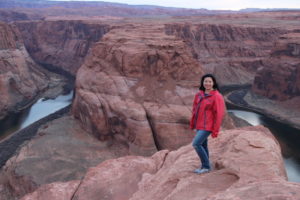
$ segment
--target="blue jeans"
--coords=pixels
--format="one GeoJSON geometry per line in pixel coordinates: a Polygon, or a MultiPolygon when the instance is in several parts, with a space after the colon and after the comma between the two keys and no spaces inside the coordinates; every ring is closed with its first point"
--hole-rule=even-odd
{"type": "Polygon", "coordinates": [[[196,151],[201,161],[202,165],[201,169],[202,168],[205,168],[210,169],[209,153],[207,144],[207,140],[208,136],[212,133],[209,131],[201,130],[197,130],[196,135],[193,140],[193,142],[192,144],[196,151]]]}

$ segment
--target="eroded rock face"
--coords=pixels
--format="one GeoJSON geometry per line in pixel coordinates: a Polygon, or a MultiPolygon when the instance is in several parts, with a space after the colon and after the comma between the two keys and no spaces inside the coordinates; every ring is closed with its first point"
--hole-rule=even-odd
{"type": "Polygon", "coordinates": [[[22,40],[18,31],[16,27],[1,22],[0,25],[0,97],[0,119],[6,116],[8,112],[17,111],[33,101],[36,96],[49,85],[49,78],[45,74],[45,73],[30,57],[27,52],[25,48],[22,40]]]}
{"type": "Polygon", "coordinates": [[[261,199],[263,200],[276,198],[296,200],[300,194],[300,183],[295,183],[287,182],[279,145],[269,131],[265,127],[258,126],[224,131],[216,140],[209,139],[210,152],[212,161],[215,168],[210,173],[199,175],[193,173],[192,171],[199,166],[199,159],[191,145],[185,146],[175,151],[162,150],[156,153],[151,157],[146,157],[130,156],[106,161],[93,168],[90,168],[76,190],[72,187],[73,182],[64,183],[64,187],[59,187],[63,183],[54,183],[43,186],[34,192],[23,197],[22,200],[30,199],[34,200],[42,196],[47,200],[47,194],[52,200],[61,199],[53,194],[57,192],[64,194],[74,191],[72,198],[77,200],[86,199],[92,200],[101,198],[109,200],[126,199],[134,200],[137,199],[155,199],[159,200],[180,199],[203,199],[215,200],[224,199],[228,200],[237,199],[261,199]]]}
{"type": "Polygon", "coordinates": [[[165,28],[166,33],[172,35],[182,38],[192,47],[194,53],[202,65],[205,72],[214,73],[221,85],[231,85],[252,84],[257,69],[263,66],[263,62],[262,61],[270,55],[270,50],[274,45],[274,41],[276,41],[280,35],[287,32],[287,30],[276,28],[248,25],[240,25],[230,24],[204,23],[203,24],[194,22],[189,24],[175,23],[166,25],[165,28]]]}
{"type": "Polygon", "coordinates": [[[156,151],[164,148],[175,149],[189,142],[191,138],[188,134],[189,121],[191,113],[191,106],[196,88],[199,84],[199,79],[203,73],[200,65],[193,57],[189,48],[182,40],[165,34],[163,25],[145,24],[127,25],[117,27],[105,35],[100,42],[96,43],[78,72],[76,80],[76,94],[73,106],[73,115],[80,120],[84,127],[101,140],[115,140],[127,144],[131,154],[150,155],[156,151]]]}
{"type": "Polygon", "coordinates": [[[254,93],[264,96],[270,99],[275,100],[284,101],[295,97],[300,96],[300,33],[293,32],[288,34],[282,35],[278,41],[273,49],[271,54],[271,58],[266,61],[265,67],[262,68],[257,72],[252,89],[254,93]]]}
{"type": "Polygon", "coordinates": [[[36,62],[53,71],[68,74],[75,76],[78,69],[82,63],[89,49],[93,43],[98,41],[105,33],[109,31],[109,25],[96,22],[85,22],[77,20],[58,20],[56,21],[46,21],[24,22],[20,22],[16,23],[24,39],[26,47],[29,53],[36,62]]]}

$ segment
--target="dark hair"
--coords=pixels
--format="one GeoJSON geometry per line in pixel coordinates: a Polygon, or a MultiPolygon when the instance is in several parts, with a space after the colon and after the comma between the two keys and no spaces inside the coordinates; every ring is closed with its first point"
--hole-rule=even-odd
{"type": "Polygon", "coordinates": [[[212,74],[206,74],[202,76],[200,84],[199,90],[205,91],[204,84],[203,86],[204,80],[204,79],[208,77],[212,78],[213,82],[213,89],[218,90],[219,90],[219,88],[217,82],[215,78],[212,74]]]}

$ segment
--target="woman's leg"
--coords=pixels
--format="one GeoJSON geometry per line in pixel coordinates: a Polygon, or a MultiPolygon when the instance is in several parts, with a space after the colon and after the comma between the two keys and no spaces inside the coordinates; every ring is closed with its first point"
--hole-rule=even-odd
{"type": "Polygon", "coordinates": [[[196,136],[195,136],[192,144],[196,151],[200,159],[202,164],[202,168],[210,169],[210,165],[208,153],[207,144],[207,139],[211,132],[203,130],[197,130],[196,136]],[[204,143],[204,147],[203,145],[204,143]]]}
{"type": "Polygon", "coordinates": [[[209,158],[209,154],[208,145],[208,139],[206,139],[203,143],[202,145],[204,148],[207,154],[208,159],[209,158]]]}

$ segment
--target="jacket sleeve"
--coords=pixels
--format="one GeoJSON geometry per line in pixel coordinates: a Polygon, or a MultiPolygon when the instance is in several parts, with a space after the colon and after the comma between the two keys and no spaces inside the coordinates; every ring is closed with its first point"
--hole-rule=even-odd
{"type": "Polygon", "coordinates": [[[217,94],[215,99],[214,108],[214,124],[212,133],[212,137],[217,137],[219,133],[219,130],[221,126],[225,111],[225,105],[223,97],[221,94],[217,94]]]}
{"type": "Polygon", "coordinates": [[[192,116],[190,120],[190,129],[194,129],[194,124],[195,112],[197,104],[197,93],[194,98],[192,110],[192,116]]]}

